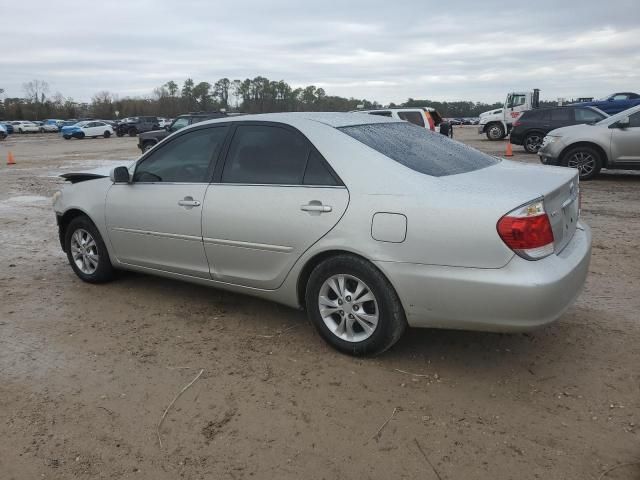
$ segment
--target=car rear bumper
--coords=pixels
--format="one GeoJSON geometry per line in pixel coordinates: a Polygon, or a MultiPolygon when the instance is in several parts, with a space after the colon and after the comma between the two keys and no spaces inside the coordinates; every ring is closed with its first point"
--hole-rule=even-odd
{"type": "Polygon", "coordinates": [[[404,307],[409,325],[413,327],[429,327],[507,332],[530,330],[550,323],[559,318],[575,299],[582,289],[588,272],[591,250],[591,232],[588,226],[580,223],[571,241],[561,252],[538,261],[527,261],[515,255],[505,267],[498,269],[482,269],[436,266],[395,262],[375,262],[394,284],[404,307]]]}

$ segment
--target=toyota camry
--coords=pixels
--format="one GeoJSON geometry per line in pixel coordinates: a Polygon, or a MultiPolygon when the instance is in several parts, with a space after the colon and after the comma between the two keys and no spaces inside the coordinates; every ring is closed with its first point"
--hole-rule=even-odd
{"type": "Polygon", "coordinates": [[[354,355],[377,354],[394,345],[408,326],[497,331],[521,331],[545,325],[559,318],[575,299],[586,280],[591,250],[591,231],[580,219],[579,180],[575,169],[522,164],[492,157],[448,138],[400,120],[353,113],[283,113],[220,118],[177,131],[133,163],[102,171],[63,174],[69,183],[53,196],[61,244],[76,275],[86,282],[99,283],[111,280],[118,269],[138,271],[258,296],[304,310],[322,337],[336,349],[354,355]]]}

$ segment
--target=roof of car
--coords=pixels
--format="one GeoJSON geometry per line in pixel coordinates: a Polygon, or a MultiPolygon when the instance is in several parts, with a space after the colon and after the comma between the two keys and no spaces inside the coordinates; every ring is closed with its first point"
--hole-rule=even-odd
{"type": "Polygon", "coordinates": [[[231,122],[244,121],[259,121],[289,123],[297,123],[301,121],[313,121],[337,128],[358,125],[380,123],[396,123],[404,121],[387,117],[372,115],[363,115],[362,113],[332,112],[285,112],[281,113],[275,113],[244,115],[235,117],[225,117],[204,122],[199,123],[198,125],[213,123],[231,122]]]}

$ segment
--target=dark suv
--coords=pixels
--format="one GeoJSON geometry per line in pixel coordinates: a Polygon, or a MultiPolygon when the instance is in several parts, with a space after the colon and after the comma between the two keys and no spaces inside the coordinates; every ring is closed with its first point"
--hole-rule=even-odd
{"type": "Polygon", "coordinates": [[[514,122],[510,135],[510,143],[523,146],[528,153],[537,153],[541,146],[543,139],[548,132],[555,129],[567,126],[580,124],[595,123],[609,116],[600,110],[594,107],[562,106],[564,107],[545,108],[526,111],[518,120],[514,122]]]}
{"type": "Polygon", "coordinates": [[[140,133],[147,132],[153,130],[159,129],[159,121],[157,117],[153,116],[139,116],[137,117],[129,117],[118,123],[115,129],[117,137],[121,137],[125,135],[134,136],[140,133]]]}
{"type": "Polygon", "coordinates": [[[160,129],[144,133],[139,135],[138,148],[144,153],[172,133],[192,124],[207,120],[225,117],[227,114],[223,112],[211,112],[209,113],[191,113],[179,115],[170,125],[161,130],[160,129]]]}

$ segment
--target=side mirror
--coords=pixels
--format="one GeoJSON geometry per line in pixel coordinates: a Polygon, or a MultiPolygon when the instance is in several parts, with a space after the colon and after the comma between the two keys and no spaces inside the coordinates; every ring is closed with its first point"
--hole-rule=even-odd
{"type": "Polygon", "coordinates": [[[617,122],[616,123],[616,127],[622,129],[629,127],[630,121],[629,117],[624,117],[617,122]]]}
{"type": "Polygon", "coordinates": [[[111,171],[110,176],[111,181],[115,184],[126,184],[130,183],[130,179],[129,170],[125,166],[116,167],[111,171]]]}

